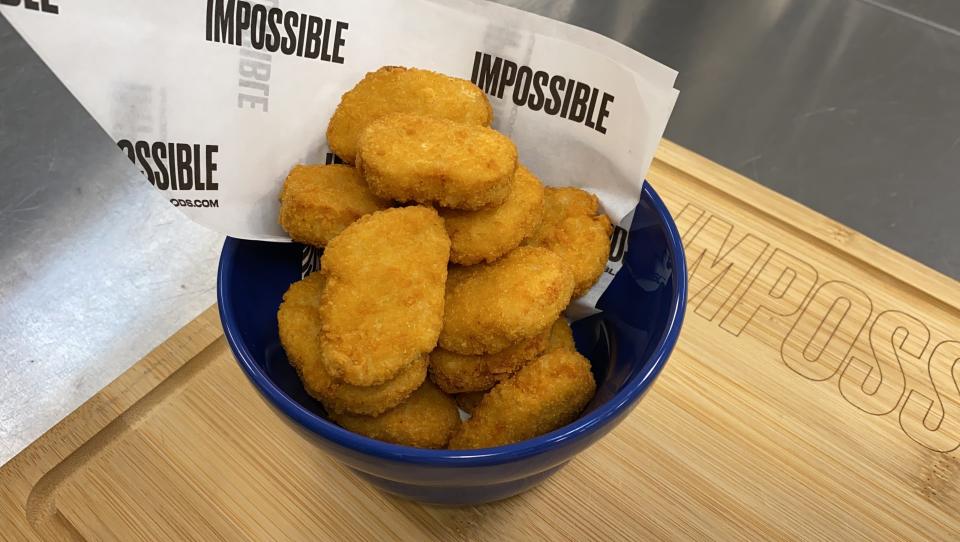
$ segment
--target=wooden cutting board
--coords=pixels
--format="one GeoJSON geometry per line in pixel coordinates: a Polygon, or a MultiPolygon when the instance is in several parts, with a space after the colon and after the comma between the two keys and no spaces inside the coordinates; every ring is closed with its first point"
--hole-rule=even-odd
{"type": "Polygon", "coordinates": [[[663,375],[637,409],[617,429],[536,490],[503,502],[460,509],[424,506],[379,493],[285,426],[257,395],[231,357],[212,307],[12,460],[0,471],[1,537],[11,539],[159,540],[532,539],[833,539],[838,540],[955,539],[960,530],[960,284],[674,144],[664,143],[648,177],[675,214],[686,244],[691,276],[690,302],[682,338],[663,375]]]}

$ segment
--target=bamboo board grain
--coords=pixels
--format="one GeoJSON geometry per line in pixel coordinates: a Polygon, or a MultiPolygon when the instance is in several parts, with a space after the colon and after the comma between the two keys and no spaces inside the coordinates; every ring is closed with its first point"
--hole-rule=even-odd
{"type": "Polygon", "coordinates": [[[620,426],[536,490],[504,502],[460,509],[423,506],[379,493],[287,428],[255,393],[233,361],[212,307],[7,464],[0,472],[2,539],[154,540],[537,539],[834,539],[839,540],[954,539],[960,530],[960,387],[960,286],[956,283],[842,226],[675,145],[664,142],[648,177],[673,211],[684,236],[690,268],[690,304],[682,338],[663,375],[634,413],[620,426]]]}

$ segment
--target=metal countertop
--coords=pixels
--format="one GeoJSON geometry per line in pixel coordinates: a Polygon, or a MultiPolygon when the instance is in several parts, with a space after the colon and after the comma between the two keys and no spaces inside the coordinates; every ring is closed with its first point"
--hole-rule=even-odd
{"type": "MultiPolygon", "coordinates": [[[[960,273],[960,115],[960,3],[950,0],[505,0],[508,4],[604,33],[680,71],[680,100],[667,131],[667,137],[840,221],[954,278],[960,273]]],[[[0,465],[215,301],[215,270],[222,237],[189,222],[163,198],[142,186],[144,181],[106,135],[7,24],[0,18],[0,303],[0,465]]]]}

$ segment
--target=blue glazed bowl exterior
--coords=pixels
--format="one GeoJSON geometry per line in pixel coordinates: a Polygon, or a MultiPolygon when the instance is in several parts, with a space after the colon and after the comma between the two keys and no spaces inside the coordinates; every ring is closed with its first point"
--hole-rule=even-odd
{"type": "Polygon", "coordinates": [[[451,505],[474,504],[507,498],[537,485],[617,425],[633,409],[660,373],[679,336],[686,302],[686,267],[680,236],[665,204],[647,183],[636,208],[625,247],[617,248],[623,236],[614,235],[613,254],[623,265],[597,303],[602,312],[572,324],[578,350],[590,359],[598,386],[596,396],[578,420],[551,433],[513,445],[476,450],[426,450],[390,444],[353,434],[326,420],[322,406],[307,395],[279,344],[276,314],[284,292],[292,282],[300,279],[302,249],[299,245],[227,239],[221,254],[217,288],[219,311],[226,338],[241,368],[266,401],[286,422],[371,483],[388,492],[422,502],[451,505]]]}

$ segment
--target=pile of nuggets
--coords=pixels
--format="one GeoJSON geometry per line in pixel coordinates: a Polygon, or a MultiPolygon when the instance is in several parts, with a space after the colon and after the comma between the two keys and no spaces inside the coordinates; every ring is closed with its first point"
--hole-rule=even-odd
{"type": "Polygon", "coordinates": [[[343,97],[326,132],[330,147],[346,164],[294,166],[281,191],[280,223],[293,240],[324,248],[320,270],[289,286],[278,312],[280,339],[307,392],[323,404],[330,419],[350,431],[392,443],[427,448],[473,449],[509,444],[541,435],[573,421],[593,397],[596,387],[589,361],[575,350],[571,330],[562,314],[572,299],[588,291],[606,267],[611,227],[595,196],[577,188],[546,188],[533,173],[518,163],[517,147],[505,136],[491,128],[492,110],[484,92],[468,81],[425,70],[385,67],[368,75],[343,97]],[[462,422],[458,406],[470,416],[462,422]]]}

